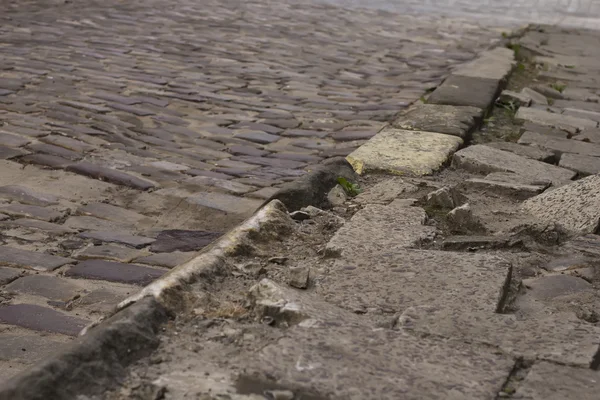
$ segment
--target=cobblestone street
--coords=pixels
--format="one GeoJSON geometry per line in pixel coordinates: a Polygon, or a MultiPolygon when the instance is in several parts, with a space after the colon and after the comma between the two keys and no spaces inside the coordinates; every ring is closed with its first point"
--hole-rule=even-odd
{"type": "Polygon", "coordinates": [[[284,1],[61,1],[35,0],[0,4],[0,281],[2,285],[0,313],[0,378],[12,376],[72,339],[87,324],[98,319],[128,295],[188,259],[214,239],[249,215],[282,184],[304,174],[311,166],[330,156],[345,156],[375,134],[387,120],[440,83],[452,67],[469,60],[499,39],[501,30],[432,15],[409,16],[373,10],[358,12],[332,6],[284,1]]]}

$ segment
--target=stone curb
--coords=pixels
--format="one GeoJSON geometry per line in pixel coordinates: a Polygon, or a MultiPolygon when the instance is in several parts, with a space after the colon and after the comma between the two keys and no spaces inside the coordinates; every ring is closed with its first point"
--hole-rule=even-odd
{"type": "Polygon", "coordinates": [[[514,52],[506,47],[496,47],[485,51],[476,58],[458,68],[433,91],[424,106],[411,110],[416,113],[411,117],[410,111],[397,119],[364,144],[350,154],[346,158],[358,174],[369,173],[421,176],[435,173],[444,167],[452,155],[466,143],[469,133],[477,128],[506,84],[511,73],[516,64],[514,52]]]}
{"type": "Polygon", "coordinates": [[[0,400],[61,400],[74,399],[80,394],[92,395],[101,393],[108,387],[117,383],[124,369],[133,362],[149,354],[159,343],[158,335],[160,326],[178,311],[186,307],[193,296],[190,290],[190,285],[202,279],[210,280],[224,273],[228,258],[245,253],[256,243],[262,243],[280,239],[293,223],[283,203],[278,200],[274,200],[257,210],[254,215],[202,251],[197,257],[175,268],[134,295],[120,303],[112,316],[96,325],[86,328],[78,339],[60,352],[7,381],[0,390],[0,400]]]}

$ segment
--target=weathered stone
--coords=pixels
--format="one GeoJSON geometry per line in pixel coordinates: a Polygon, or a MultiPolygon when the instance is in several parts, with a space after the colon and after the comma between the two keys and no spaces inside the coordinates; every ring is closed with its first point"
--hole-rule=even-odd
{"type": "Polygon", "coordinates": [[[261,144],[267,144],[275,142],[281,138],[279,136],[266,133],[264,132],[256,131],[254,132],[247,132],[235,134],[234,137],[247,140],[253,142],[261,144]]]}
{"type": "Polygon", "coordinates": [[[465,180],[463,184],[468,187],[508,196],[513,197],[518,200],[525,200],[541,193],[548,187],[545,185],[528,185],[515,182],[510,183],[508,182],[502,182],[486,179],[473,178],[465,180]]]}
{"type": "Polygon", "coordinates": [[[485,145],[491,147],[516,154],[520,156],[530,158],[538,161],[542,161],[547,163],[554,164],[556,157],[554,152],[533,146],[528,146],[523,144],[519,144],[511,142],[490,142],[485,145]]]}
{"type": "Polygon", "coordinates": [[[82,307],[90,311],[104,315],[114,310],[118,304],[128,296],[133,294],[139,291],[139,287],[132,286],[126,287],[122,287],[125,285],[120,285],[117,288],[114,284],[109,287],[103,287],[92,291],[88,294],[78,299],[72,303],[74,308],[78,308],[82,307]]]}
{"type": "Polygon", "coordinates": [[[572,140],[575,140],[584,142],[588,142],[596,144],[600,144],[600,129],[596,129],[592,128],[591,129],[587,129],[577,134],[572,137],[572,140]]]}
{"type": "Polygon", "coordinates": [[[331,398],[354,400],[372,398],[388,398],[412,400],[430,398],[492,399],[497,394],[514,364],[511,358],[484,348],[456,342],[443,342],[430,338],[418,338],[401,332],[358,326],[336,326],[307,328],[300,326],[286,331],[285,336],[267,345],[244,361],[236,362],[245,372],[240,380],[261,386],[269,377],[284,387],[298,388],[299,393],[327,393],[331,398]],[[449,394],[449,390],[453,393],[458,393],[456,397],[449,394]]]}
{"type": "Polygon", "coordinates": [[[61,235],[70,233],[74,233],[77,231],[65,226],[47,222],[39,220],[22,218],[22,219],[13,220],[5,223],[7,226],[16,227],[22,227],[35,229],[44,231],[46,233],[52,235],[61,235]]]}
{"type": "Polygon", "coordinates": [[[475,145],[464,149],[454,154],[452,166],[476,173],[505,172],[510,172],[537,179],[551,180],[555,185],[561,185],[573,178],[576,174],[569,170],[519,156],[515,154],[490,147],[482,145],[475,145]]]}
{"type": "Polygon", "coordinates": [[[517,173],[509,172],[495,172],[488,174],[484,179],[497,182],[503,182],[511,184],[519,184],[531,186],[541,186],[547,188],[552,185],[552,181],[545,179],[541,179],[534,176],[521,175],[517,173]]]}
{"type": "Polygon", "coordinates": [[[146,190],[157,187],[155,183],[154,183],[120,171],[87,162],[80,162],[78,163],[69,165],[66,169],[71,172],[77,173],[86,176],[116,184],[130,187],[141,190],[146,190]]]}
{"type": "Polygon", "coordinates": [[[528,131],[530,131],[542,134],[564,139],[568,138],[572,136],[572,129],[571,133],[567,130],[556,129],[549,126],[546,126],[528,121],[525,121],[521,128],[521,133],[528,131]]]}
{"type": "Polygon", "coordinates": [[[164,230],[159,233],[155,242],[152,243],[150,250],[157,253],[169,253],[175,251],[180,251],[184,252],[193,251],[198,251],[205,247],[222,235],[222,233],[217,232],[182,230],[164,230]]]}
{"type": "Polygon", "coordinates": [[[483,249],[500,249],[509,246],[509,240],[503,237],[489,236],[451,236],[443,240],[442,247],[445,250],[453,250],[457,251],[466,250],[473,251],[483,249]]]}
{"type": "Polygon", "coordinates": [[[477,217],[473,215],[472,210],[469,204],[466,203],[462,205],[451,210],[447,215],[447,219],[453,231],[463,232],[478,231],[486,231],[477,217]]]}
{"type": "Polygon", "coordinates": [[[566,115],[581,118],[592,120],[598,122],[600,121],[600,112],[596,112],[592,111],[582,110],[571,108],[565,108],[563,111],[563,115],[566,115]]]}
{"type": "Polygon", "coordinates": [[[127,245],[132,247],[139,248],[145,247],[147,245],[153,243],[155,239],[146,237],[133,235],[127,232],[111,231],[90,231],[79,234],[79,237],[83,238],[99,240],[100,241],[110,243],[118,243],[127,245]]]}
{"type": "Polygon", "coordinates": [[[499,84],[498,79],[492,79],[473,77],[458,76],[453,74],[442,83],[430,96],[427,101],[431,104],[435,104],[459,106],[468,106],[475,107],[486,110],[491,106],[497,92],[499,84]]]}
{"type": "Polygon", "coordinates": [[[14,335],[4,334],[0,343],[0,360],[23,362],[27,364],[34,363],[49,356],[62,348],[65,344],[51,338],[38,335],[24,334],[14,335]]]}
{"type": "Polygon", "coordinates": [[[589,257],[584,256],[580,255],[574,255],[570,256],[562,257],[552,260],[542,267],[549,272],[560,272],[564,271],[590,267],[596,265],[595,260],[589,257]]]}
{"type": "Polygon", "coordinates": [[[113,205],[104,203],[91,203],[79,208],[78,212],[85,215],[88,215],[122,224],[131,224],[131,225],[140,223],[149,218],[134,211],[113,205]]]}
{"type": "Polygon", "coordinates": [[[522,93],[518,93],[510,90],[503,90],[497,100],[498,103],[503,104],[511,104],[515,107],[529,107],[532,101],[531,97],[527,95],[522,93]]]}
{"type": "Polygon", "coordinates": [[[250,197],[262,199],[268,199],[275,195],[279,190],[279,188],[273,187],[265,187],[263,188],[258,190],[254,192],[248,193],[247,196],[250,197]]]}
{"type": "Polygon", "coordinates": [[[576,234],[596,233],[600,219],[600,176],[593,175],[582,179],[551,191],[543,193],[524,202],[522,206],[523,209],[542,221],[547,222],[556,222],[569,231],[576,234]]]}
{"type": "Polygon", "coordinates": [[[435,191],[428,193],[426,197],[427,204],[434,207],[445,209],[453,209],[456,207],[460,206],[466,202],[467,198],[459,192],[456,188],[447,187],[443,187],[435,191]]]}
{"type": "Polygon", "coordinates": [[[515,115],[515,119],[523,121],[527,121],[560,129],[569,131],[571,133],[575,133],[578,131],[588,128],[593,128],[597,127],[597,122],[587,119],[580,118],[559,114],[557,114],[534,108],[520,108],[515,115]]]}
{"type": "Polygon", "coordinates": [[[262,203],[258,200],[243,198],[221,193],[197,193],[186,198],[186,202],[230,213],[239,214],[252,214],[262,203]]]}
{"type": "Polygon", "coordinates": [[[139,255],[140,251],[128,247],[124,247],[111,244],[106,244],[104,245],[87,247],[74,256],[78,259],[103,259],[121,262],[129,262],[139,255]]]}
{"type": "Polygon", "coordinates": [[[568,169],[578,172],[578,176],[586,176],[591,175],[600,174],[600,157],[594,157],[577,154],[566,153],[562,155],[560,159],[559,166],[568,169]]]}
{"type": "Polygon", "coordinates": [[[191,178],[185,179],[183,182],[184,185],[188,185],[192,187],[215,187],[234,194],[245,194],[257,188],[251,186],[229,180],[222,179],[204,176],[196,176],[191,178]]]}
{"type": "Polygon", "coordinates": [[[40,271],[50,271],[69,263],[74,262],[74,260],[53,255],[20,249],[7,246],[0,246],[0,265],[32,269],[40,271]]]}
{"type": "Polygon", "coordinates": [[[559,154],[566,153],[572,153],[596,157],[600,157],[600,144],[587,143],[575,140],[556,138],[533,132],[525,132],[518,141],[521,144],[535,146],[553,151],[559,154]]]}
{"type": "Polygon", "coordinates": [[[580,236],[573,239],[564,244],[564,248],[573,251],[578,252],[594,257],[600,257],[600,236],[593,234],[587,234],[589,235],[580,236]]]}
{"type": "Polygon", "coordinates": [[[59,219],[63,216],[63,213],[52,210],[47,208],[37,206],[18,204],[15,203],[3,206],[0,206],[0,212],[13,216],[22,217],[32,218],[37,219],[44,221],[55,221],[59,219]]]}
{"type": "Polygon", "coordinates": [[[75,336],[90,322],[85,320],[67,315],[46,307],[29,304],[14,304],[12,305],[0,306],[0,322],[11,325],[14,325],[34,330],[65,334],[66,335],[75,336]]]}
{"type": "Polygon", "coordinates": [[[460,66],[453,74],[466,77],[470,77],[491,79],[495,80],[499,83],[505,79],[511,71],[515,65],[514,54],[512,50],[504,47],[495,47],[495,48],[481,52],[475,59],[460,66]]]}
{"type": "Polygon", "coordinates": [[[42,153],[50,155],[56,156],[75,161],[82,159],[82,155],[76,152],[66,149],[62,147],[44,143],[35,143],[27,146],[27,149],[33,152],[42,153]]]}
{"type": "Polygon", "coordinates": [[[460,309],[451,304],[427,305],[423,304],[406,309],[398,320],[397,328],[414,332],[418,334],[435,335],[450,339],[491,345],[515,357],[522,357],[528,360],[546,360],[564,364],[578,365],[585,368],[589,367],[598,349],[600,328],[580,320],[570,313],[559,313],[521,318],[513,314],[500,314],[488,312],[473,312],[469,306],[460,309]]]}
{"type": "Polygon", "coordinates": [[[22,270],[17,269],[13,268],[8,268],[0,267],[0,285],[4,285],[9,283],[13,281],[19,277],[23,274],[22,270]]]}
{"type": "Polygon", "coordinates": [[[110,230],[122,228],[123,226],[116,222],[89,216],[71,216],[65,221],[64,226],[72,229],[79,230],[91,230],[110,231],[110,230]]]}
{"type": "Polygon", "coordinates": [[[31,154],[25,156],[21,158],[21,161],[27,164],[40,165],[52,169],[66,169],[69,165],[73,164],[73,161],[66,159],[62,157],[45,154],[31,154]]]}
{"type": "Polygon", "coordinates": [[[5,290],[26,294],[44,297],[53,300],[65,302],[70,300],[83,289],[73,281],[53,276],[41,275],[29,275],[16,280],[7,286],[5,290]]]}
{"type": "Polygon", "coordinates": [[[525,95],[531,99],[532,104],[544,105],[548,105],[548,101],[546,97],[542,94],[532,89],[526,87],[521,90],[521,94],[525,95]]]}
{"type": "Polygon", "coordinates": [[[104,280],[114,282],[119,282],[144,286],[163,275],[167,271],[138,265],[120,263],[101,260],[88,260],[79,263],[65,272],[65,276],[79,278],[104,280]]]}
{"type": "Polygon", "coordinates": [[[352,200],[361,204],[388,204],[403,194],[409,194],[417,191],[418,187],[412,183],[406,182],[399,177],[390,177],[384,181],[368,187],[361,193],[352,200]]]}
{"type": "Polygon", "coordinates": [[[7,147],[21,147],[31,143],[31,139],[16,135],[11,134],[0,130],[0,144],[7,147]]]}
{"type": "Polygon", "coordinates": [[[373,172],[385,172],[397,175],[409,174],[416,175],[427,175],[439,170],[451,155],[463,142],[461,138],[437,133],[394,129],[388,129],[382,131],[368,142],[350,154],[347,159],[358,174],[373,172]]]}
{"type": "Polygon", "coordinates": [[[174,251],[169,253],[160,253],[136,258],[134,261],[139,264],[143,264],[168,268],[173,268],[188,261],[192,259],[196,254],[195,252],[186,252],[174,251]]]}
{"type": "Polygon", "coordinates": [[[53,135],[40,138],[40,141],[67,149],[78,153],[82,153],[91,151],[95,149],[95,146],[90,145],[78,140],[73,139],[68,137],[56,135],[53,135]]]}
{"type": "Polygon", "coordinates": [[[592,285],[583,279],[569,275],[553,275],[532,279],[527,279],[522,282],[529,289],[528,293],[535,298],[541,300],[548,300],[560,296],[584,292],[589,292],[593,290],[592,285]]]}
{"type": "Polygon", "coordinates": [[[39,206],[45,206],[58,204],[59,199],[57,197],[50,194],[42,193],[34,190],[28,187],[15,185],[0,186],[0,198],[5,198],[25,204],[39,206]]]}
{"type": "Polygon", "coordinates": [[[18,148],[12,148],[0,145],[0,160],[8,160],[16,157],[23,156],[30,153],[26,151],[18,148]]]}
{"type": "MultiPolygon", "coordinates": [[[[344,130],[336,132],[330,135],[330,137],[337,141],[344,142],[344,141],[367,140],[371,138],[377,134],[377,130],[370,131],[348,130],[344,130]]],[[[409,129],[408,127],[403,129],[409,129]]],[[[423,130],[428,130],[427,128],[423,130]]]]}
{"type": "Polygon", "coordinates": [[[553,104],[554,106],[565,109],[574,109],[595,112],[600,112],[600,106],[597,102],[581,101],[556,100],[553,104]]]}
{"type": "Polygon", "coordinates": [[[393,203],[387,206],[379,205],[367,205],[353,216],[343,227],[339,229],[326,246],[326,252],[332,256],[343,256],[350,259],[352,254],[369,254],[373,255],[390,248],[400,248],[419,247],[423,244],[432,241],[437,231],[434,227],[424,225],[427,219],[425,211],[419,208],[398,206],[393,203]]]}
{"type": "Polygon", "coordinates": [[[461,107],[445,105],[427,104],[420,104],[411,109],[393,122],[393,126],[401,129],[416,130],[448,134],[460,137],[464,139],[472,132],[481,121],[483,112],[480,108],[472,107],[461,107]]]}
{"type": "Polygon", "coordinates": [[[594,370],[574,367],[546,362],[538,362],[529,370],[525,378],[518,386],[516,391],[512,396],[513,399],[524,400],[594,400],[600,390],[600,373],[594,370]]]}
{"type": "Polygon", "coordinates": [[[303,266],[298,266],[294,267],[288,267],[288,284],[293,287],[300,289],[306,289],[308,285],[310,271],[309,267],[303,266]]]}

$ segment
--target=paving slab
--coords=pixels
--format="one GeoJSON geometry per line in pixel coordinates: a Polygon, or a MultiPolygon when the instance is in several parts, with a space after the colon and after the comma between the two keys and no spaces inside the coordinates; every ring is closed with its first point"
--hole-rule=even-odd
{"type": "Polygon", "coordinates": [[[188,261],[197,254],[194,252],[188,252],[175,251],[168,253],[160,253],[136,258],[134,263],[143,264],[157,266],[168,268],[173,268],[188,261]]]}
{"type": "Polygon", "coordinates": [[[522,205],[522,209],[539,219],[546,222],[556,222],[569,231],[579,235],[596,232],[600,219],[600,176],[593,175],[582,179],[559,188],[541,194],[526,201],[522,205]]]}
{"type": "Polygon", "coordinates": [[[535,146],[553,151],[558,154],[567,153],[596,157],[600,157],[600,145],[592,143],[587,143],[576,140],[556,138],[533,132],[524,132],[518,142],[519,144],[535,146]]]}
{"type": "Polygon", "coordinates": [[[163,275],[167,271],[133,264],[129,264],[100,260],[88,260],[80,262],[65,272],[65,276],[79,278],[103,280],[115,282],[119,282],[144,286],[163,275]]]}
{"type": "Polygon", "coordinates": [[[578,154],[566,153],[561,156],[558,166],[572,170],[577,172],[579,176],[586,176],[591,175],[600,174],[600,157],[595,157],[578,154]]]}
{"type": "Polygon", "coordinates": [[[90,321],[75,317],[70,316],[47,307],[30,304],[12,304],[0,306],[0,322],[10,325],[14,325],[33,330],[57,333],[72,336],[76,336],[90,321]]]}
{"type": "Polygon", "coordinates": [[[518,387],[512,398],[522,400],[590,400],[595,399],[597,393],[600,388],[600,373],[594,370],[579,368],[563,365],[559,365],[547,362],[538,362],[529,370],[525,378],[518,387]]]}
{"type": "Polygon", "coordinates": [[[66,302],[70,300],[84,289],[75,281],[48,275],[29,275],[20,278],[14,281],[5,287],[6,290],[24,294],[39,296],[52,300],[66,302]]]}
{"type": "Polygon", "coordinates": [[[452,75],[428,97],[427,102],[433,104],[476,107],[485,110],[489,109],[493,102],[499,87],[499,80],[486,78],[465,76],[452,75]]]}
{"type": "Polygon", "coordinates": [[[156,239],[135,235],[125,231],[90,231],[79,234],[79,237],[86,239],[91,239],[108,243],[116,243],[130,246],[134,248],[142,248],[154,242],[156,239]]]}
{"type": "Polygon", "coordinates": [[[150,251],[157,253],[168,253],[176,251],[187,252],[200,250],[221,236],[223,233],[217,232],[182,230],[165,230],[160,232],[150,247],[150,251]]]}
{"type": "Polygon", "coordinates": [[[533,146],[525,145],[525,143],[521,144],[510,142],[491,142],[484,145],[495,148],[501,150],[510,152],[521,156],[548,163],[553,164],[556,158],[555,153],[549,150],[543,149],[533,146]]]}
{"type": "Polygon", "coordinates": [[[393,129],[386,129],[379,133],[365,144],[346,157],[358,174],[372,173],[387,173],[395,175],[428,175],[440,169],[448,159],[463,143],[461,138],[453,136],[430,132],[393,129]]]}
{"type": "Polygon", "coordinates": [[[515,120],[527,121],[560,129],[574,133],[589,128],[594,128],[598,126],[598,122],[592,120],[561,114],[552,113],[541,109],[531,108],[520,108],[515,115],[515,120]]]}
{"type": "Polygon", "coordinates": [[[537,179],[550,180],[553,184],[558,186],[564,184],[576,176],[575,172],[537,161],[491,147],[483,145],[474,145],[455,153],[452,162],[454,167],[477,173],[505,172],[509,172],[537,179]]]}

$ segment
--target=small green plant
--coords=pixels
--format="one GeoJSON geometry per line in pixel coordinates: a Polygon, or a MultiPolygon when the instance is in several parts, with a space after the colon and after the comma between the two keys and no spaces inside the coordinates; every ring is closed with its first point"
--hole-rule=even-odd
{"type": "Polygon", "coordinates": [[[564,84],[555,83],[550,85],[552,88],[561,93],[565,90],[566,86],[565,84],[564,84]]]}
{"type": "Polygon", "coordinates": [[[356,196],[362,192],[362,189],[360,189],[359,185],[354,183],[349,182],[348,180],[342,177],[337,177],[337,181],[347,194],[347,195],[351,197],[355,197],[356,196]]]}
{"type": "Polygon", "coordinates": [[[513,42],[506,44],[506,47],[514,51],[515,56],[516,58],[519,54],[519,50],[520,52],[521,46],[517,43],[511,43],[513,42]]]}
{"type": "Polygon", "coordinates": [[[512,100],[509,100],[511,101],[497,103],[497,106],[505,109],[505,111],[506,115],[512,119],[513,119],[519,107],[519,105],[516,101],[512,100]]]}
{"type": "Polygon", "coordinates": [[[501,34],[503,38],[508,38],[508,34],[506,32],[502,32],[501,34]]]}
{"type": "Polygon", "coordinates": [[[552,98],[547,98],[548,104],[548,105],[552,106],[553,105],[555,100],[552,98]]]}
{"type": "Polygon", "coordinates": [[[524,63],[519,62],[517,65],[517,70],[520,71],[525,71],[526,67],[524,63]]]}
{"type": "Polygon", "coordinates": [[[427,100],[423,94],[419,99],[422,103],[426,103],[427,101],[427,100]]]}

